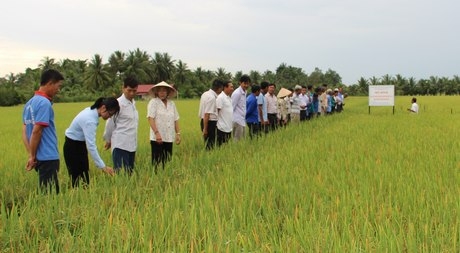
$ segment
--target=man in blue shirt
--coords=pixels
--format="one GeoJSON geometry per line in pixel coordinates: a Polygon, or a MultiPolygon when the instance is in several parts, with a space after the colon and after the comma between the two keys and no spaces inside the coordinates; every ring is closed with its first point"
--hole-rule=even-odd
{"type": "Polygon", "coordinates": [[[59,157],[57,135],[54,120],[54,112],[52,108],[52,99],[59,91],[64,78],[58,71],[50,69],[43,72],[41,78],[39,90],[35,92],[35,94],[26,104],[23,111],[23,127],[22,136],[23,142],[29,155],[25,170],[29,171],[35,168],[39,175],[39,187],[45,191],[53,189],[53,183],[57,194],[59,191],[59,185],[57,175],[59,168],[59,157]]]}
{"type": "Polygon", "coordinates": [[[256,85],[253,85],[251,91],[252,93],[247,97],[246,106],[246,122],[249,128],[249,135],[251,139],[259,134],[259,108],[257,98],[260,94],[260,86],[256,85]]]}

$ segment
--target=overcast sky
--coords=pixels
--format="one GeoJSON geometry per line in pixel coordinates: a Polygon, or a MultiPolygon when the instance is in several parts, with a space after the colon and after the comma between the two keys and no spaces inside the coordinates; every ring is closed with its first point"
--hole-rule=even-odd
{"type": "Polygon", "coordinates": [[[0,20],[0,76],[22,72],[28,67],[36,68],[45,56],[59,60],[66,58],[75,59],[90,59],[97,53],[107,62],[109,55],[117,50],[125,52],[138,48],[152,55],[156,52],[166,52],[176,60],[182,60],[192,69],[199,67],[212,70],[222,67],[233,73],[240,70],[246,73],[250,70],[275,70],[282,63],[299,67],[309,74],[316,66],[325,72],[329,68],[339,72],[345,84],[354,84],[361,76],[366,78],[400,74],[405,77],[426,78],[433,76],[453,77],[460,74],[460,20],[459,16],[460,1],[456,0],[249,0],[37,0],[20,0],[8,1],[2,0],[0,20]]]}

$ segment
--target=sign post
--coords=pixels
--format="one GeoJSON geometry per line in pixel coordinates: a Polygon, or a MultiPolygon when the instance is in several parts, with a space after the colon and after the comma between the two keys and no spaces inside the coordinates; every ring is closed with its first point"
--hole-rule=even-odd
{"type": "Polygon", "coordinates": [[[395,92],[394,85],[369,85],[369,115],[371,110],[370,107],[373,106],[392,106],[393,108],[393,115],[394,113],[394,94],[395,92]]]}

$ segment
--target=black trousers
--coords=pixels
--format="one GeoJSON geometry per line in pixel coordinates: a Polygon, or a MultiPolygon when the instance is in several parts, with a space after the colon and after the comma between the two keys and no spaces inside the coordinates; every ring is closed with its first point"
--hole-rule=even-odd
{"type": "Polygon", "coordinates": [[[59,185],[58,178],[57,174],[59,170],[59,160],[50,160],[48,161],[37,161],[35,168],[39,176],[39,188],[41,192],[46,193],[51,193],[53,188],[55,188],[57,195],[59,192],[59,185]]]}
{"type": "Polygon", "coordinates": [[[305,110],[300,110],[300,121],[305,121],[307,118],[307,111],[305,110]]]}
{"type": "Polygon", "coordinates": [[[67,137],[65,138],[64,149],[63,147],[65,161],[69,175],[71,179],[72,187],[79,187],[79,180],[82,179],[87,187],[90,181],[89,178],[89,165],[88,154],[85,141],[76,141],[67,137]]]}
{"type": "Polygon", "coordinates": [[[218,129],[217,130],[217,142],[218,146],[221,146],[223,144],[228,142],[228,141],[231,137],[231,132],[224,132],[218,129]]]}
{"type": "MultiPolygon", "coordinates": [[[[206,149],[208,149],[209,150],[214,148],[216,142],[217,126],[217,121],[213,121],[209,120],[208,123],[207,135],[204,139],[206,145],[206,149]]],[[[201,120],[200,125],[201,127],[202,132],[204,128],[204,123],[202,118],[201,120]]]]}
{"type": "Polygon", "coordinates": [[[277,126],[278,128],[278,123],[277,114],[272,114],[270,113],[266,115],[268,116],[269,126],[271,131],[276,130],[277,126]]]}
{"type": "Polygon", "coordinates": [[[156,174],[159,163],[160,164],[161,162],[162,166],[163,171],[165,167],[165,163],[170,160],[172,155],[173,143],[171,142],[164,142],[161,144],[151,140],[150,142],[151,146],[152,165],[154,165],[154,170],[156,174]]]}
{"type": "Polygon", "coordinates": [[[258,137],[260,133],[260,123],[247,123],[249,130],[249,135],[251,139],[254,137],[258,137]]]}

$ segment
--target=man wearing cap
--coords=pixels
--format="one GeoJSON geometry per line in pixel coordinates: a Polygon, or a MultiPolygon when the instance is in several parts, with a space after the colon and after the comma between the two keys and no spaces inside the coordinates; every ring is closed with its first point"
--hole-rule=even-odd
{"type": "Polygon", "coordinates": [[[199,115],[201,119],[200,124],[207,150],[210,150],[214,148],[216,140],[218,114],[216,102],[217,96],[222,92],[223,86],[223,81],[215,79],[213,82],[211,89],[203,93],[200,100],[199,115]]]}
{"type": "Polygon", "coordinates": [[[239,86],[231,95],[233,111],[233,137],[235,141],[237,141],[245,137],[246,121],[245,116],[246,118],[246,91],[250,84],[251,80],[248,75],[242,75],[239,81],[239,86]]]}

